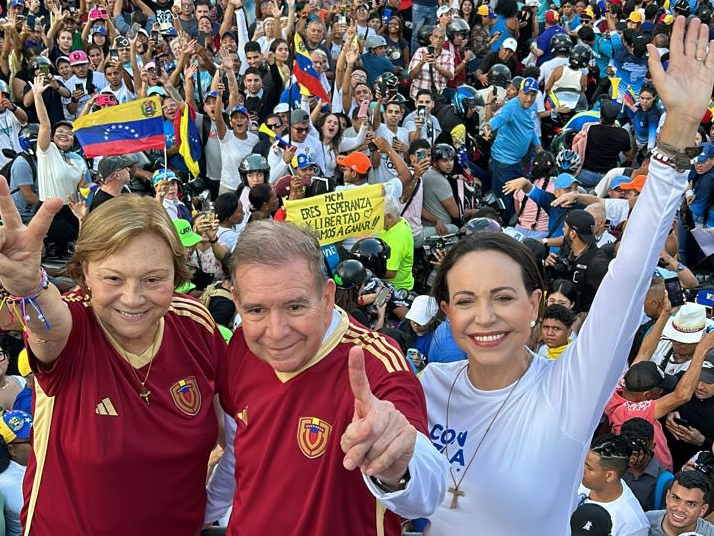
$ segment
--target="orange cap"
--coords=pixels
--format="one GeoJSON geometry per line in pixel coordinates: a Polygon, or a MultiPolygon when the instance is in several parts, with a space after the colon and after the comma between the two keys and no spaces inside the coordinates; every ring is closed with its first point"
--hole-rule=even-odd
{"type": "Polygon", "coordinates": [[[635,190],[638,192],[642,192],[642,190],[646,181],[646,175],[639,175],[629,182],[621,184],[619,188],[622,190],[635,190]]]}
{"type": "Polygon", "coordinates": [[[356,172],[362,174],[367,173],[371,167],[371,163],[370,159],[366,154],[356,151],[346,156],[338,156],[336,159],[336,164],[342,166],[347,167],[356,172]]]}

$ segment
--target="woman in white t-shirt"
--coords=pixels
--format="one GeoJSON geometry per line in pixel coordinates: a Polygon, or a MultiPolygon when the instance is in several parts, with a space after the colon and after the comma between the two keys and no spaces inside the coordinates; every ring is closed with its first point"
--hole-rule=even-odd
{"type": "Polygon", "coordinates": [[[239,235],[239,228],[244,218],[244,211],[243,206],[238,196],[235,192],[228,192],[219,195],[216,199],[214,207],[215,208],[216,216],[219,221],[219,226],[216,234],[218,242],[226,247],[230,253],[233,251],[239,235]]]}
{"type": "Polygon", "coordinates": [[[335,160],[340,153],[350,152],[364,143],[368,129],[366,121],[362,123],[356,137],[343,137],[343,130],[339,119],[336,114],[330,113],[316,117],[320,113],[317,106],[314,112],[313,110],[314,125],[321,142],[324,156],[325,168],[324,172],[326,177],[334,177],[336,166],[335,160]]]}
{"type": "MultiPolygon", "coordinates": [[[[621,375],[641,314],[641,305],[687,183],[688,170],[677,171],[668,157],[652,158],[646,183],[628,223],[619,253],[602,282],[580,334],[557,361],[548,360],[529,351],[525,344],[538,317],[544,290],[541,268],[528,248],[511,238],[498,233],[475,233],[457,243],[442,262],[433,285],[433,295],[449,319],[455,341],[467,353],[467,362],[429,364],[420,376],[427,404],[427,425],[431,441],[447,458],[449,465],[447,496],[430,519],[427,536],[470,536],[478,526],[478,533],[529,536],[566,534],[581,478],[583,462],[603,409],[621,375]]],[[[660,134],[657,151],[666,151],[668,146],[684,148],[692,142],[714,84],[714,49],[708,50],[708,36],[698,19],[691,20],[685,45],[685,18],[677,17],[672,33],[669,65],[666,74],[653,47],[648,60],[655,87],[668,110],[668,118],[660,134]]]]}
{"type": "Polygon", "coordinates": [[[229,112],[230,131],[223,118],[223,105],[220,92],[216,102],[215,118],[216,130],[220,142],[222,166],[219,194],[236,191],[240,183],[238,171],[239,165],[244,158],[251,153],[253,148],[259,141],[258,137],[248,130],[250,122],[248,110],[243,106],[237,105],[229,112]]]}

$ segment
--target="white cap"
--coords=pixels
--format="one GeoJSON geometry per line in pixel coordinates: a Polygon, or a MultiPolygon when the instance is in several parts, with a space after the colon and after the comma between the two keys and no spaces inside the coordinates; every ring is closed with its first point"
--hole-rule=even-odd
{"type": "Polygon", "coordinates": [[[422,326],[428,324],[436,315],[438,311],[437,301],[433,297],[426,295],[420,295],[415,298],[410,308],[405,317],[406,319],[411,320],[422,326]]]}
{"type": "Polygon", "coordinates": [[[515,52],[517,48],[517,42],[514,38],[508,37],[510,38],[505,39],[502,44],[502,47],[510,50],[515,52]]]}
{"type": "Polygon", "coordinates": [[[437,18],[445,14],[450,13],[451,9],[448,5],[443,5],[437,9],[437,18]]]}

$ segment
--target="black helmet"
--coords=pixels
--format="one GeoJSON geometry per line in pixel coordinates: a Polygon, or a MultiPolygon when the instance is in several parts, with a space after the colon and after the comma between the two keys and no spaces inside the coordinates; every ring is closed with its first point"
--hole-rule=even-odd
{"type": "Polygon", "coordinates": [[[26,126],[21,128],[18,136],[20,145],[22,147],[23,151],[29,154],[35,154],[39,130],[39,124],[27,124],[26,126]]]}
{"type": "Polygon", "coordinates": [[[576,69],[586,68],[591,61],[592,55],[590,47],[584,44],[579,44],[572,48],[569,57],[569,64],[571,68],[576,69]]]}
{"type": "Polygon", "coordinates": [[[688,16],[690,13],[690,6],[687,0],[679,0],[674,4],[673,10],[679,15],[688,16]]]}
{"type": "Polygon", "coordinates": [[[32,60],[28,66],[28,70],[32,77],[34,75],[36,70],[40,68],[40,66],[46,66],[49,68],[50,72],[54,72],[54,67],[51,61],[47,58],[43,56],[37,56],[32,60]]]}
{"type": "Polygon", "coordinates": [[[542,178],[548,176],[548,177],[554,174],[556,163],[556,159],[553,153],[549,151],[539,151],[534,155],[531,172],[531,177],[535,179],[542,178]]]}
{"type": "Polygon", "coordinates": [[[470,34],[470,28],[468,24],[465,20],[461,18],[456,18],[447,23],[446,29],[446,33],[449,40],[453,42],[454,36],[457,33],[463,33],[470,34]]]}
{"type": "Polygon", "coordinates": [[[701,22],[705,24],[709,24],[712,19],[712,8],[710,4],[702,3],[699,7],[696,14],[698,18],[700,18],[701,22]]]}
{"type": "Polygon", "coordinates": [[[505,89],[507,86],[512,76],[512,75],[508,67],[502,64],[494,64],[488,71],[487,75],[489,84],[500,87],[505,89]]]}
{"type": "Polygon", "coordinates": [[[386,97],[389,102],[396,97],[398,89],[399,81],[396,75],[390,72],[385,72],[375,79],[373,86],[375,93],[378,91],[382,97],[386,97]]]}
{"type": "Polygon", "coordinates": [[[380,278],[384,278],[387,271],[387,261],[390,255],[390,249],[387,243],[380,238],[372,237],[367,237],[356,242],[352,248],[351,253],[351,258],[360,261],[364,267],[372,272],[375,277],[380,278]]]}
{"type": "Polygon", "coordinates": [[[520,91],[520,88],[524,80],[524,77],[520,76],[516,76],[511,79],[509,83],[514,85],[515,86],[517,91],[520,91]]]}
{"type": "Polygon", "coordinates": [[[432,150],[432,161],[455,159],[455,152],[454,148],[450,145],[445,143],[439,143],[434,146],[432,150]]]}
{"type": "Polygon", "coordinates": [[[347,260],[340,262],[335,269],[333,278],[339,288],[346,289],[351,289],[360,286],[371,277],[371,273],[367,270],[361,262],[355,259],[347,259],[347,260]]]}
{"type": "Polygon", "coordinates": [[[550,45],[551,52],[555,55],[562,54],[568,54],[572,47],[572,42],[570,38],[567,34],[563,33],[557,33],[551,38],[550,45]]]}
{"type": "Polygon", "coordinates": [[[264,182],[268,182],[270,171],[270,167],[266,158],[259,154],[249,154],[240,161],[239,168],[239,173],[243,184],[247,186],[247,173],[255,171],[262,171],[264,175],[264,182]]]}
{"type": "Polygon", "coordinates": [[[435,26],[431,25],[423,25],[419,30],[417,34],[417,39],[419,46],[424,47],[428,46],[430,43],[430,38],[435,26]]]}

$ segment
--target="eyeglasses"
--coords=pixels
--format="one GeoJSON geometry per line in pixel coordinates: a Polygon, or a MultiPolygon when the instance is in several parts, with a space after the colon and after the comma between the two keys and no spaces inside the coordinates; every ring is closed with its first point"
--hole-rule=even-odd
{"type": "Polygon", "coordinates": [[[306,127],[301,127],[293,126],[292,128],[297,132],[295,133],[301,134],[308,133],[310,129],[306,127]]]}
{"type": "Polygon", "coordinates": [[[281,128],[282,127],[282,123],[276,123],[272,124],[266,124],[267,127],[272,130],[273,129],[281,128]]]}

